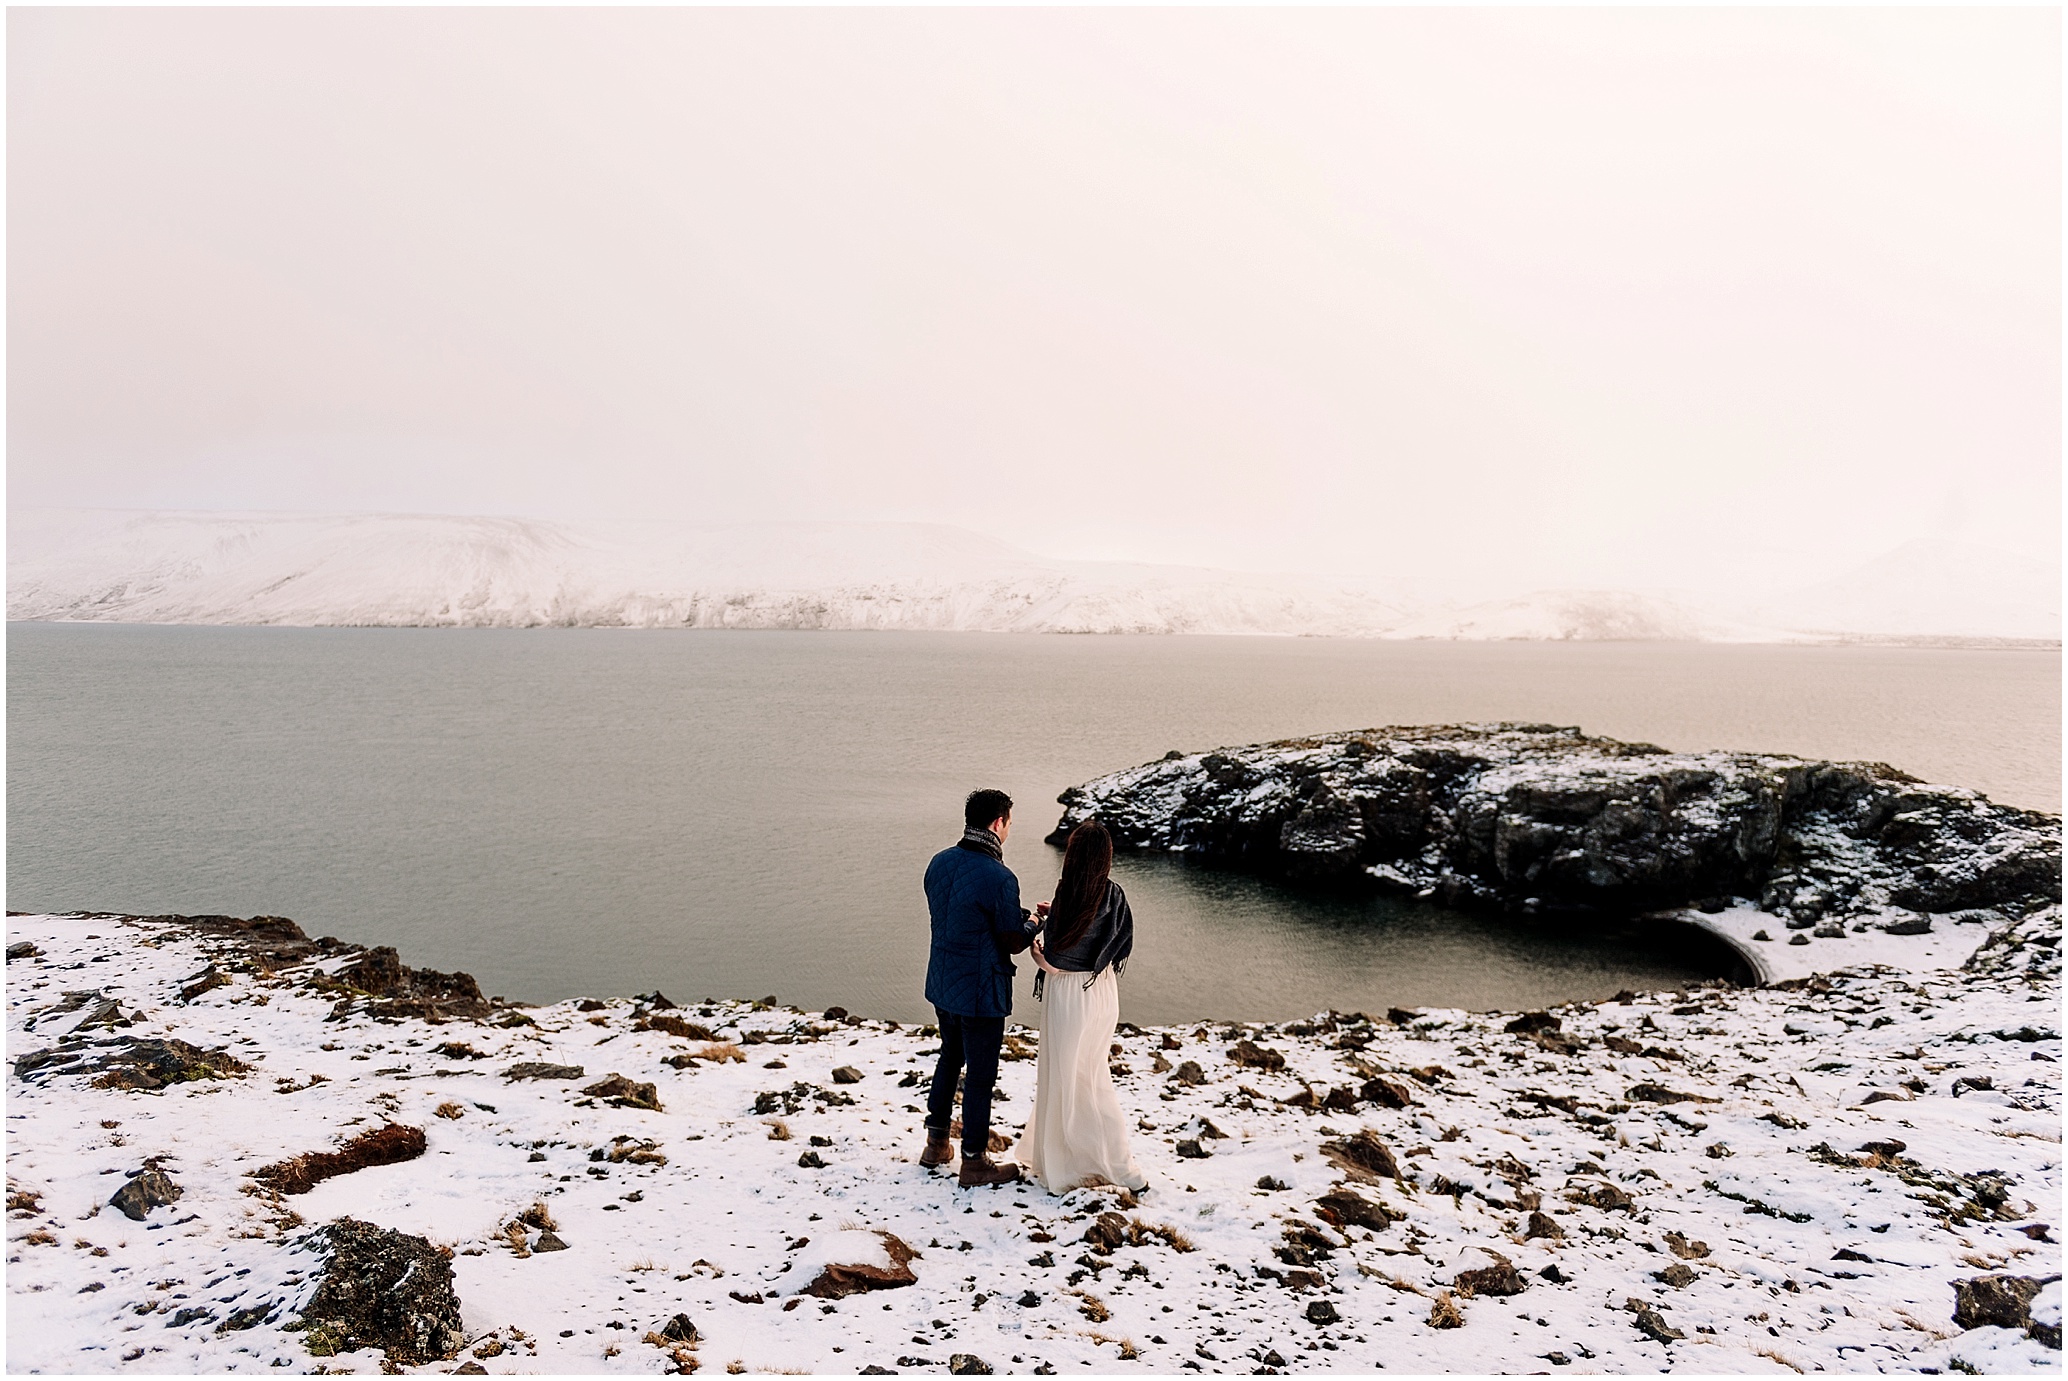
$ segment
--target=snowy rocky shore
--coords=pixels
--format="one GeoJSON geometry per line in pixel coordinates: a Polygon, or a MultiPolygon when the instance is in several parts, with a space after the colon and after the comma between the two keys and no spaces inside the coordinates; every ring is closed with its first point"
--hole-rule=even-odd
{"type": "MultiPolygon", "coordinates": [[[[1137,1203],[1118,1191],[966,1190],[916,1164],[920,1111],[935,1043],[927,1030],[762,1002],[622,998],[528,1007],[483,998],[473,984],[267,919],[14,915],[8,921],[8,1364],[12,1371],[227,1371],[1017,1373],[2059,1371],[2060,1267],[2059,907],[1873,940],[1876,964],[1753,990],[1715,986],[1521,1014],[1450,1011],[1326,1014],[1294,1024],[1121,1029],[1112,1063],[1153,1186],[1137,1203]]],[[[1007,1128],[1031,1106],[1038,1034],[1016,1029],[1001,1079],[1007,1128]]],[[[1789,951],[1857,966],[1867,937],[1789,951]]]]}

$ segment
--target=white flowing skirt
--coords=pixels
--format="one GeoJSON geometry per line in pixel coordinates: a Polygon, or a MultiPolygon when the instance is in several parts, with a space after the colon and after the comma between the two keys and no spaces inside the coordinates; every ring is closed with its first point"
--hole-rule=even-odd
{"type": "Polygon", "coordinates": [[[1109,967],[1087,988],[1081,975],[1049,974],[1045,981],[1034,1110],[1013,1154],[1049,1192],[1062,1193],[1087,1184],[1108,1183],[1136,1189],[1147,1182],[1131,1153],[1127,1126],[1107,1064],[1118,1015],[1118,978],[1109,967]]]}

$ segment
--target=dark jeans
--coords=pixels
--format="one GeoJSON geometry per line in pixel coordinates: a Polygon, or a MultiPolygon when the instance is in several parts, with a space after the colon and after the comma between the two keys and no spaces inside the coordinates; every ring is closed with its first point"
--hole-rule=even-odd
{"type": "Polygon", "coordinates": [[[942,1043],[928,1099],[927,1127],[945,1135],[951,1123],[958,1077],[966,1067],[962,1093],[963,1111],[962,1151],[965,1156],[983,1156],[988,1148],[991,1106],[1006,1018],[965,1016],[936,1009],[942,1043]]]}

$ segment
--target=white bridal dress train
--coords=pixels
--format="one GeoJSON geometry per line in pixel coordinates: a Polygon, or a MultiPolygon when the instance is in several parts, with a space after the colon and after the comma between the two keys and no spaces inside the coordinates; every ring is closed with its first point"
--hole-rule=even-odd
{"type": "Polygon", "coordinates": [[[1108,1069],[1109,1052],[1118,1017],[1118,979],[1110,965],[1087,987],[1083,973],[1050,973],[1044,984],[1035,1107],[1013,1154],[1049,1192],[1062,1193],[1085,1185],[1107,1183],[1136,1189],[1147,1182],[1131,1152],[1128,1128],[1108,1069]]]}

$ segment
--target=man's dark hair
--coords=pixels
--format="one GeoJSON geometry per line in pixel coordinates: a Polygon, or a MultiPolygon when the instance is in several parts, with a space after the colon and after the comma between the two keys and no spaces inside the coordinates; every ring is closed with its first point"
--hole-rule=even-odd
{"type": "Polygon", "coordinates": [[[987,828],[994,820],[1004,817],[1009,818],[1013,803],[1011,798],[1004,792],[991,789],[974,790],[967,798],[965,805],[965,823],[968,828],[987,828]]]}

